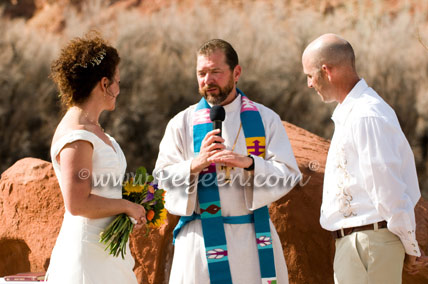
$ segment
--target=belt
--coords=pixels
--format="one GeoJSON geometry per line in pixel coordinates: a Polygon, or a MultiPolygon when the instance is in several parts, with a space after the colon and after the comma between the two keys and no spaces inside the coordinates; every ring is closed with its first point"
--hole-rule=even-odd
{"type": "Polygon", "coordinates": [[[377,225],[378,229],[385,228],[387,228],[387,223],[386,221],[383,221],[379,222],[372,224],[360,226],[357,227],[345,228],[335,231],[332,232],[333,237],[337,239],[337,238],[341,238],[348,235],[352,234],[354,232],[369,230],[374,230],[376,225],[377,225]]]}
{"type": "MultiPolygon", "coordinates": [[[[233,216],[222,216],[223,220],[224,223],[229,224],[241,224],[254,223],[254,215],[252,214],[247,214],[249,215],[233,216]]],[[[201,215],[196,213],[194,213],[190,216],[183,216],[180,218],[178,223],[174,229],[173,234],[173,245],[175,242],[175,240],[178,235],[178,234],[183,227],[188,223],[192,221],[197,219],[201,220],[201,215]]]]}

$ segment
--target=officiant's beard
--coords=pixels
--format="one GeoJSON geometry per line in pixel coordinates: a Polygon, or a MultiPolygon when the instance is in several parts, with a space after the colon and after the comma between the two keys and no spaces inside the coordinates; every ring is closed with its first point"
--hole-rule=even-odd
{"type": "Polygon", "coordinates": [[[207,85],[201,89],[199,89],[199,93],[210,103],[214,105],[221,105],[222,102],[225,101],[233,89],[234,87],[234,83],[233,76],[231,76],[229,81],[227,85],[222,88],[218,85],[215,84],[207,85]],[[214,87],[218,89],[219,93],[217,94],[207,93],[208,88],[209,89],[214,88],[214,87]]]}

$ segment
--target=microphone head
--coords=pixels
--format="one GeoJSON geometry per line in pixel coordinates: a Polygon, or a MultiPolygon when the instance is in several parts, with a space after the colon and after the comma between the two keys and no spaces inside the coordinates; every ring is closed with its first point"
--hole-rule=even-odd
{"type": "Polygon", "coordinates": [[[224,121],[225,117],[225,111],[223,107],[224,106],[216,105],[210,109],[210,117],[211,121],[224,121]]]}

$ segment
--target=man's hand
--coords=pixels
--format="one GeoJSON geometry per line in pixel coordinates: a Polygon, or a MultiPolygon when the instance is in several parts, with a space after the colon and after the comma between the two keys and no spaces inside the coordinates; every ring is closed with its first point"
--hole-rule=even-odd
{"type": "Polygon", "coordinates": [[[208,160],[209,162],[214,163],[221,163],[229,167],[246,168],[250,167],[254,160],[250,158],[250,157],[235,153],[229,150],[224,150],[216,153],[211,156],[208,160]]]}
{"type": "Polygon", "coordinates": [[[428,265],[428,258],[424,253],[422,249],[421,251],[421,255],[422,256],[418,257],[411,255],[406,254],[405,256],[404,265],[404,271],[411,275],[417,274],[419,271],[427,267],[428,265]]]}
{"type": "Polygon", "coordinates": [[[198,173],[210,165],[213,161],[209,160],[211,156],[225,149],[225,145],[223,144],[225,140],[221,137],[215,134],[221,133],[219,129],[215,129],[215,130],[208,132],[201,144],[200,152],[198,156],[193,159],[191,163],[191,173],[193,174],[198,173]]]}

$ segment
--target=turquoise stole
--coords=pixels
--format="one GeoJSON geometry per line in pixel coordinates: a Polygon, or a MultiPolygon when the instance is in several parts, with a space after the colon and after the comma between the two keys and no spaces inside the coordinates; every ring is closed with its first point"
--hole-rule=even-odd
{"type": "MultiPolygon", "coordinates": [[[[200,215],[211,284],[227,284],[232,283],[232,279],[228,259],[228,254],[227,243],[224,228],[224,218],[221,213],[221,206],[215,164],[211,164],[208,168],[204,169],[199,175],[198,186],[198,199],[200,207],[200,215]]],[[[272,284],[276,283],[276,276],[273,249],[269,221],[269,214],[268,207],[265,206],[254,211],[254,222],[262,282],[272,284]]],[[[246,141],[247,149],[247,153],[265,158],[265,132],[263,123],[259,112],[255,104],[251,101],[237,88],[238,93],[241,94],[241,121],[246,141]]],[[[209,131],[213,130],[212,123],[209,117],[210,110],[210,106],[203,97],[198,104],[195,111],[193,122],[194,154],[198,155],[201,146],[201,142],[209,131]]],[[[181,221],[181,227],[191,219],[196,219],[188,216],[181,221]]],[[[178,231],[174,233],[177,235],[178,231]]]]}

